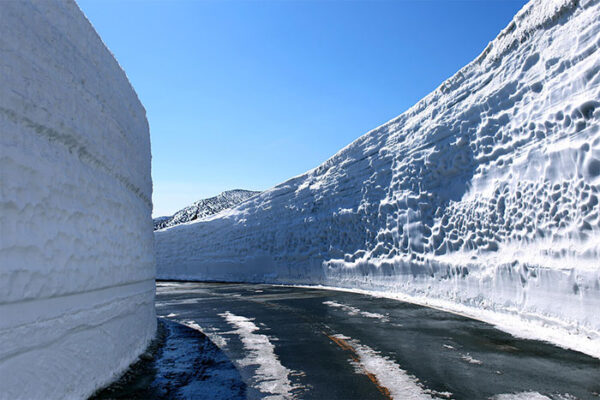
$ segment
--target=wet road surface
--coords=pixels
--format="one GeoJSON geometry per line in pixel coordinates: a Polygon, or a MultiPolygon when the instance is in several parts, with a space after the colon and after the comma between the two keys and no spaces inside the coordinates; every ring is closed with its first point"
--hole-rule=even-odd
{"type": "Polygon", "coordinates": [[[158,282],[156,303],[158,316],[189,326],[206,334],[236,366],[246,386],[246,398],[301,399],[507,399],[600,399],[600,360],[537,341],[518,339],[485,323],[437,310],[398,301],[345,292],[266,285],[158,282]]]}
{"type": "Polygon", "coordinates": [[[159,319],[156,337],[135,363],[118,379],[95,393],[89,400],[171,400],[196,399],[227,400],[245,399],[246,387],[236,367],[226,355],[201,332],[167,319],[159,319]]]}

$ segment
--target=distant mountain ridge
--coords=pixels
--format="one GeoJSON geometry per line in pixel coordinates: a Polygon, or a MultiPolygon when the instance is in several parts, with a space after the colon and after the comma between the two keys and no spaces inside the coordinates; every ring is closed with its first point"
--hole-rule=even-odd
{"type": "Polygon", "coordinates": [[[158,217],[153,219],[154,230],[166,228],[212,215],[233,207],[261,192],[239,189],[233,190],[225,191],[213,197],[196,201],[191,205],[180,210],[171,216],[166,216],[158,217]]]}

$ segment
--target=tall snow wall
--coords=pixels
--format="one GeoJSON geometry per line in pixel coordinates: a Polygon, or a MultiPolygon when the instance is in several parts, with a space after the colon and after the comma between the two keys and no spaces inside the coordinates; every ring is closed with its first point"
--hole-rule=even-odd
{"type": "Polygon", "coordinates": [[[362,136],[320,166],[275,187],[226,212],[196,222],[155,232],[158,278],[317,284],[374,291],[476,317],[513,331],[556,342],[600,357],[600,225],[598,200],[600,185],[600,2],[596,0],[534,0],[527,4],[481,55],[402,115],[362,136]]]}
{"type": "Polygon", "coordinates": [[[0,1],[0,399],[60,399],[85,398],[117,376],[143,351],[155,333],[154,290],[155,266],[151,214],[151,191],[149,131],[144,109],[121,68],[73,1],[48,0],[39,2],[0,1]]]}

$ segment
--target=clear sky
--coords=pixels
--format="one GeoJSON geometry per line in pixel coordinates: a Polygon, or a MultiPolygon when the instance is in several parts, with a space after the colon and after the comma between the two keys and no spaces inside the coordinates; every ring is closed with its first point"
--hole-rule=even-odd
{"type": "Polygon", "coordinates": [[[477,56],[527,1],[522,0],[320,1],[176,1],[77,0],[80,6],[126,72],[146,109],[151,131],[154,216],[167,215],[197,200],[234,188],[264,190],[318,165],[364,133],[400,114],[477,56]]]}

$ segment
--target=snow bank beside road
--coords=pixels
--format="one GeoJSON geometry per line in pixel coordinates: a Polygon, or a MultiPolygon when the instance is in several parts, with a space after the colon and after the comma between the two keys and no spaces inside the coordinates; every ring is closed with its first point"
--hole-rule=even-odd
{"type": "Polygon", "coordinates": [[[538,326],[577,340],[561,340],[562,344],[589,343],[575,348],[588,353],[600,343],[600,212],[600,1],[534,0],[525,6],[480,56],[405,113],[356,140],[319,167],[268,190],[232,210],[191,224],[155,232],[160,278],[314,284],[395,293],[476,317],[493,315],[518,319],[532,331],[538,326]]]}
{"type": "Polygon", "coordinates": [[[60,399],[85,398],[125,369],[145,347],[155,333],[154,290],[155,266],[153,252],[149,131],[144,110],[121,68],[73,1],[48,0],[37,2],[1,2],[0,7],[0,256],[0,399],[60,399]]]}

